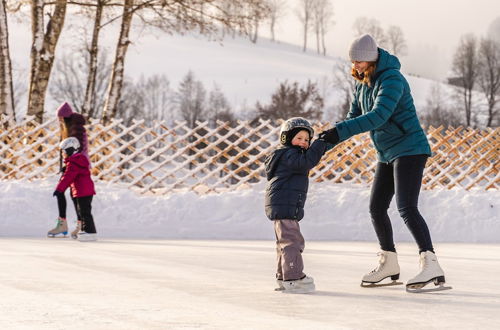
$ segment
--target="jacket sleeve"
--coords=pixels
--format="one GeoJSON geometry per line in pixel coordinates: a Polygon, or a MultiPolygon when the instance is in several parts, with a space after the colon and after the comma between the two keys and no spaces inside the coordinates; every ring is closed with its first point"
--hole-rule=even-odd
{"type": "Polygon", "coordinates": [[[355,90],[353,93],[352,101],[350,107],[350,109],[346,117],[346,119],[352,119],[358,117],[362,113],[360,108],[358,104],[359,100],[358,98],[360,87],[361,89],[361,85],[360,83],[356,83],[355,90]]]}
{"type": "Polygon", "coordinates": [[[368,112],[355,118],[346,120],[336,124],[337,131],[339,135],[340,141],[345,140],[352,136],[368,131],[376,129],[386,123],[393,113],[396,108],[399,101],[403,94],[403,82],[399,73],[398,72],[394,72],[383,79],[378,90],[372,109],[368,112]]]}
{"type": "Polygon", "coordinates": [[[76,165],[70,162],[68,162],[66,168],[66,170],[60,180],[56,188],[56,190],[61,192],[65,192],[65,191],[75,179],[77,173],[76,169],[77,171],[76,165]]]}
{"type": "Polygon", "coordinates": [[[284,158],[290,168],[294,171],[302,172],[304,171],[308,171],[317,165],[326,150],[326,142],[319,140],[315,140],[307,150],[303,150],[298,148],[291,148],[285,153],[284,158]]]}

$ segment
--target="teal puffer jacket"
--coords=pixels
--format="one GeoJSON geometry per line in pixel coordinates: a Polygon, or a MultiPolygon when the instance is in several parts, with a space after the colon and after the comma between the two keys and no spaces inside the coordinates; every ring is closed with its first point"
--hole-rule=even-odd
{"type": "Polygon", "coordinates": [[[341,141],[363,132],[369,131],[374,145],[378,154],[379,161],[388,163],[402,156],[424,154],[431,156],[431,150],[426,136],[419,122],[408,82],[399,71],[401,66],[398,58],[379,48],[379,55],[371,86],[357,82],[350,110],[345,121],[335,124],[341,141]]]}

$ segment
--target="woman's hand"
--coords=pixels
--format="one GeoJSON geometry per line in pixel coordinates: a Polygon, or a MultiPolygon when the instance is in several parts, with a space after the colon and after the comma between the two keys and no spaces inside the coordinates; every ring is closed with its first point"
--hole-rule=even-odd
{"type": "Polygon", "coordinates": [[[339,136],[335,127],[334,128],[327,130],[324,131],[319,134],[319,139],[331,144],[335,145],[336,144],[339,142],[339,136]]]}

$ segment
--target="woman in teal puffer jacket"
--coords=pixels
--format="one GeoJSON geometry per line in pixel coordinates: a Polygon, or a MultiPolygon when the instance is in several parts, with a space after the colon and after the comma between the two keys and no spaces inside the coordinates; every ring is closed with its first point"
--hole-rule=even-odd
{"type": "Polygon", "coordinates": [[[419,122],[408,82],[400,72],[401,65],[397,57],[378,47],[370,35],[363,35],[352,42],[349,53],[352,64],[352,76],[357,80],[354,95],[346,120],[336,124],[334,128],[320,134],[320,138],[334,144],[361,133],[369,131],[379,159],[371,192],[370,203],[371,219],[381,247],[379,266],[362,278],[362,286],[372,286],[388,277],[393,280],[392,284],[401,284],[395,281],[399,278],[400,270],[393,238],[392,226],[387,211],[392,199],[395,194],[398,211],[418,244],[421,263],[421,272],[407,282],[407,291],[419,290],[431,281],[443,288],[445,280],[443,271],[437,262],[427,224],[419,212],[417,205],[425,163],[431,152],[427,138],[419,122]]]}

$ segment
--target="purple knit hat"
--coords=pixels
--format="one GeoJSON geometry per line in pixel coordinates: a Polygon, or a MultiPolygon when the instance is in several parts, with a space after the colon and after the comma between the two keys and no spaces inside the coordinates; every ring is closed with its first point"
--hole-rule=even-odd
{"type": "Polygon", "coordinates": [[[71,106],[66,102],[65,101],[57,110],[57,116],[66,118],[71,116],[73,113],[71,106]]]}

